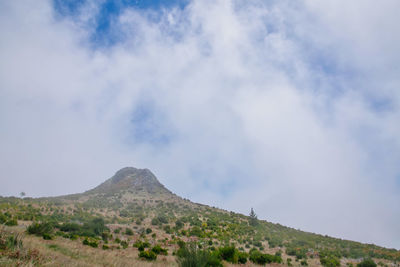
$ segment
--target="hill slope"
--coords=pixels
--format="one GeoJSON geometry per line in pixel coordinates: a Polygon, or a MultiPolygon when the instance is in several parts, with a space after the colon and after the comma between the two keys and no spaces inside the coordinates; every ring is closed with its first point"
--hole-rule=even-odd
{"type": "MultiPolygon", "coordinates": [[[[240,255],[253,262],[257,262],[254,255],[272,255],[264,257],[279,264],[290,265],[305,265],[318,266],[322,263],[326,266],[332,266],[356,264],[363,258],[372,257],[383,266],[397,266],[400,259],[400,252],[394,249],[387,249],[378,246],[343,240],[297,230],[243,215],[191,202],[177,196],[163,186],[149,170],[128,167],[120,170],[112,177],[93,189],[80,194],[38,199],[0,198],[0,222],[11,225],[10,221],[17,218],[19,226],[4,229],[8,231],[25,231],[27,225],[34,221],[39,222],[38,226],[46,224],[50,230],[46,232],[52,240],[47,241],[29,236],[25,237],[27,243],[43,249],[44,258],[57,252],[61,259],[67,257],[71,265],[88,266],[103,266],[105,261],[111,266],[118,266],[114,260],[107,261],[107,255],[114,255],[116,250],[124,249],[123,257],[119,259],[122,266],[136,261],[139,266],[145,263],[138,260],[138,249],[144,244],[153,247],[158,245],[167,250],[169,256],[158,255],[157,262],[176,265],[175,257],[170,254],[180,251],[179,246],[185,243],[194,243],[197,247],[218,258],[237,263],[240,255]],[[224,249],[231,249],[233,259],[224,258],[224,249]],[[74,251],[88,251],[86,256],[78,257],[74,251]],[[48,242],[60,249],[50,252],[48,242]],[[89,248],[92,243],[104,248],[105,250],[89,248]],[[102,254],[101,261],[92,260],[102,254]]],[[[60,259],[52,259],[56,266],[60,259]]],[[[38,236],[48,237],[39,231],[38,236]]]]}

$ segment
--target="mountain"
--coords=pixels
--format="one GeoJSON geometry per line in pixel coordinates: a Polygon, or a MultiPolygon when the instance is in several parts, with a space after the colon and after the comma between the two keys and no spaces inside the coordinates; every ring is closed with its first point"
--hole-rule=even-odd
{"type": "Polygon", "coordinates": [[[111,194],[119,192],[126,190],[133,192],[146,192],[153,195],[158,194],[173,194],[161,184],[156,177],[150,170],[146,169],[139,169],[132,167],[126,167],[116,172],[116,174],[112,177],[93,189],[86,192],[87,194],[106,193],[111,193],[111,194]]]}
{"type": "Polygon", "coordinates": [[[302,231],[258,219],[254,213],[248,216],[192,202],[176,195],[162,185],[150,170],[127,167],[118,171],[110,178],[98,186],[83,193],[47,198],[0,198],[0,224],[9,225],[0,228],[0,266],[29,265],[65,266],[145,266],[147,262],[140,259],[157,260],[154,266],[177,265],[175,254],[179,256],[190,255],[191,260],[198,257],[190,252],[183,253],[182,249],[193,246],[202,252],[198,255],[207,255],[217,267],[222,262],[256,264],[272,263],[276,265],[299,266],[316,266],[337,267],[341,265],[350,267],[355,265],[365,258],[372,257],[381,267],[399,267],[400,251],[379,246],[340,239],[302,231]],[[16,254],[15,249],[7,249],[8,240],[19,238],[27,230],[38,237],[30,235],[21,239],[26,247],[16,254]]]}

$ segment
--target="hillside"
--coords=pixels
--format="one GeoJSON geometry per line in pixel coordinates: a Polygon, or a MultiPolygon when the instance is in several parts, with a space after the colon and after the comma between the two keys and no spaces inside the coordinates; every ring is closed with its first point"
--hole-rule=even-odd
{"type": "Polygon", "coordinates": [[[150,170],[128,167],[120,170],[112,177],[93,189],[83,193],[49,198],[0,198],[0,223],[4,224],[0,229],[0,265],[30,264],[52,266],[68,265],[73,266],[117,266],[168,265],[175,266],[179,264],[183,266],[186,258],[195,258],[209,266],[216,266],[241,263],[247,266],[267,263],[276,265],[297,266],[354,266],[366,258],[371,258],[381,266],[399,266],[400,251],[352,241],[348,241],[297,230],[258,219],[254,216],[247,216],[191,202],[176,195],[163,186],[150,170]],[[17,241],[9,243],[10,238],[17,241]],[[19,246],[19,239],[23,245],[19,246]]]}

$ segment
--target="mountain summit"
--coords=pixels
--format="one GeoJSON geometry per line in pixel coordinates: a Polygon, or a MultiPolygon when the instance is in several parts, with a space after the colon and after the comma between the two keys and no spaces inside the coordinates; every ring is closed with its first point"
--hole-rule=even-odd
{"type": "Polygon", "coordinates": [[[150,170],[146,169],[139,169],[132,167],[125,167],[116,172],[115,175],[98,186],[91,190],[87,191],[87,193],[111,193],[111,194],[123,191],[140,192],[146,192],[150,194],[173,194],[161,184],[156,177],[150,170]]]}

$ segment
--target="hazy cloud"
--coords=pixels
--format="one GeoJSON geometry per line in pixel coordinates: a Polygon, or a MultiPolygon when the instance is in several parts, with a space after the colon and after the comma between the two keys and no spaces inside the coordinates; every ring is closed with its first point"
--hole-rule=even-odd
{"type": "Polygon", "coordinates": [[[253,206],[260,218],[310,231],[400,248],[400,177],[400,117],[399,102],[400,36],[396,11],[399,7],[398,1],[383,1],[377,6],[373,1],[305,1],[294,3],[290,1],[192,1],[185,7],[172,7],[155,10],[124,8],[111,20],[112,42],[96,42],[97,16],[100,9],[98,1],[88,1],[77,9],[71,17],[56,12],[51,1],[6,1],[0,4],[0,147],[1,195],[14,195],[23,190],[30,196],[56,195],[84,191],[100,183],[123,166],[149,167],[169,189],[191,200],[245,213],[253,206]]]}

